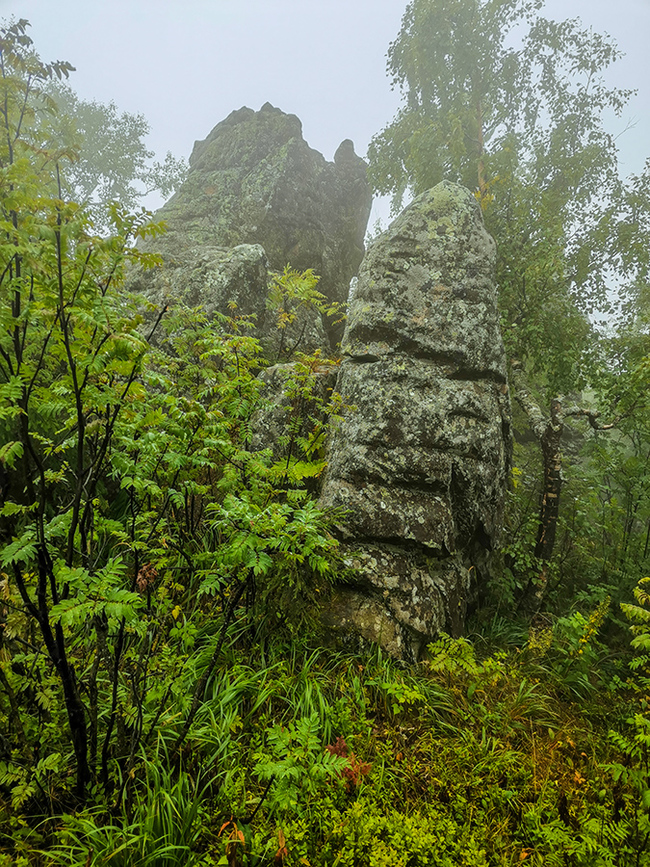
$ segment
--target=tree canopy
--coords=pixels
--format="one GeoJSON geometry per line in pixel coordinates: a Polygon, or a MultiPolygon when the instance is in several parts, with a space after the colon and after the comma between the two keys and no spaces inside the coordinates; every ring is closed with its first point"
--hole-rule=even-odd
{"type": "Polygon", "coordinates": [[[606,87],[602,74],[620,54],[609,38],[581,29],[578,21],[553,22],[540,16],[541,0],[413,0],[407,7],[399,34],[389,49],[388,70],[405,103],[392,122],[372,140],[369,152],[371,178],[378,193],[391,193],[397,208],[408,188],[415,195],[446,177],[474,189],[498,248],[498,277],[505,338],[510,351],[547,379],[550,392],[579,385],[590,330],[587,316],[597,310],[609,312],[612,259],[606,251],[612,238],[603,238],[607,208],[617,207],[621,192],[614,138],[604,127],[603,114],[607,109],[620,113],[631,92],[606,87]]]}
{"type": "Polygon", "coordinates": [[[49,120],[49,134],[51,143],[65,143],[77,156],[72,160],[68,161],[62,174],[62,188],[66,197],[87,206],[98,226],[104,218],[107,204],[112,201],[119,202],[124,208],[133,209],[151,192],[158,192],[167,198],[184,179],[187,172],[187,163],[168,152],[163,162],[153,160],[154,153],[146,147],[145,140],[150,127],[144,116],[120,111],[114,103],[103,104],[96,101],[81,100],[68,85],[55,80],[49,84],[47,95],[57,108],[49,120]]]}

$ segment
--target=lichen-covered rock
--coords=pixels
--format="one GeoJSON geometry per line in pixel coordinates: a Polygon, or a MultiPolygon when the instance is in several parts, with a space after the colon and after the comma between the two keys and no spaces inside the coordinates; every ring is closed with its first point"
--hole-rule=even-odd
{"type": "Polygon", "coordinates": [[[179,250],[173,255],[162,253],[163,266],[147,270],[138,269],[131,272],[128,285],[130,290],[144,295],[157,306],[172,305],[179,302],[189,307],[200,308],[210,317],[217,313],[234,317],[251,316],[255,326],[251,334],[262,341],[267,359],[282,355],[281,344],[289,350],[294,346],[303,352],[312,352],[318,349],[330,349],[326,334],[319,312],[307,306],[297,309],[295,318],[280,331],[277,326],[277,315],[268,305],[271,277],[265,250],[258,244],[242,244],[231,248],[208,246],[187,247],[179,250]]]}
{"type": "Polygon", "coordinates": [[[168,232],[147,244],[147,248],[166,254],[168,259],[180,261],[186,251],[203,247],[232,247],[259,244],[264,248],[271,268],[281,271],[287,263],[299,270],[311,268],[322,277],[318,289],[331,301],[346,302],[350,280],[357,270],[363,256],[363,242],[371,205],[371,194],[364,161],[355,154],[352,142],[345,140],[337,151],[332,164],[303,140],[300,120],[296,116],[285,113],[267,103],[258,113],[246,107],[236,111],[214,128],[204,141],[196,142],[190,161],[190,172],[184,184],[155,216],[167,222],[168,232]]]}
{"type": "Polygon", "coordinates": [[[200,307],[210,316],[216,312],[226,314],[231,310],[236,310],[237,314],[255,316],[259,326],[263,330],[267,312],[266,303],[268,292],[268,263],[264,249],[259,245],[244,244],[229,248],[210,246],[188,247],[177,251],[174,255],[162,254],[163,266],[145,271],[139,270],[130,274],[129,289],[144,293],[150,301],[161,306],[177,300],[190,307],[200,307]]]}
{"type": "Polygon", "coordinates": [[[497,542],[508,481],[511,444],[510,409],[493,274],[496,245],[484,228],[481,211],[471,192],[446,181],[417,198],[371,246],[362,265],[343,340],[343,359],[336,389],[355,410],[348,412],[332,438],[321,503],[349,510],[340,531],[358,576],[357,592],[373,600],[374,607],[365,606],[359,633],[367,637],[370,610],[382,610],[376,639],[384,643],[387,617],[401,636],[399,655],[409,658],[442,628],[456,633],[462,628],[471,572],[485,574],[488,553],[497,542]]]}
{"type": "Polygon", "coordinates": [[[418,659],[435,633],[441,628],[456,636],[462,632],[469,581],[469,570],[455,559],[440,558],[421,548],[361,540],[356,543],[344,543],[345,563],[355,577],[354,584],[336,590],[323,615],[325,625],[337,633],[380,644],[392,656],[410,661],[418,659]]]}

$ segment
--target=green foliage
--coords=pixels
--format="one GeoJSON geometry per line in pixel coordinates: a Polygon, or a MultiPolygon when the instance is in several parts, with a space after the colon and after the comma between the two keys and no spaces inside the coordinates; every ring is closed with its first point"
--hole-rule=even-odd
{"type": "MultiPolygon", "coordinates": [[[[478,180],[478,161],[493,149],[496,153],[514,151],[511,141],[516,94],[521,101],[523,58],[505,45],[507,33],[522,21],[529,21],[542,3],[517,0],[497,3],[426,0],[409,4],[403,17],[400,33],[389,49],[388,71],[394,85],[403,91],[406,103],[394,120],[370,145],[371,176],[379,192],[394,194],[394,209],[400,208],[403,195],[409,185],[418,193],[447,178],[474,188],[478,180]]],[[[521,105],[521,114],[526,116],[525,105],[521,105]]]]}
{"type": "Polygon", "coordinates": [[[269,808],[277,811],[280,818],[289,815],[302,815],[305,810],[305,801],[319,795],[327,784],[335,780],[348,765],[348,760],[325,750],[319,734],[319,721],[316,715],[291,721],[287,727],[275,725],[267,732],[266,743],[270,753],[259,754],[254,771],[263,782],[273,781],[272,793],[269,799],[269,808]]]}
{"type": "Polygon", "coordinates": [[[188,169],[184,162],[167,153],[164,162],[152,161],[154,154],[147,149],[143,140],[150,130],[144,116],[119,111],[114,103],[104,104],[79,99],[67,83],[73,67],[67,62],[43,63],[34,52],[27,31],[30,22],[22,19],[3,28],[2,49],[2,81],[5,113],[4,124],[11,123],[10,118],[18,119],[19,142],[12,141],[12,136],[3,136],[0,152],[7,151],[2,161],[13,162],[17,154],[14,149],[17,143],[20,149],[27,146],[29,159],[34,163],[39,159],[45,164],[60,160],[55,174],[48,168],[49,178],[40,176],[41,189],[48,184],[50,194],[83,204],[92,217],[94,227],[105,235],[113,229],[108,211],[109,204],[118,202],[125,212],[132,210],[148,192],[158,191],[164,196],[171,194],[184,179],[188,169]]]}
{"type": "Polygon", "coordinates": [[[302,351],[306,343],[313,339],[314,324],[321,319],[329,321],[330,326],[342,322],[342,312],[337,302],[330,303],[324,295],[315,288],[321,278],[310,269],[300,272],[287,265],[282,274],[273,275],[266,306],[274,318],[279,335],[278,345],[273,350],[280,360],[292,358],[296,352],[302,351]]]}
{"type": "Polygon", "coordinates": [[[63,81],[75,68],[63,61],[44,64],[32,49],[32,41],[26,32],[30,22],[24,19],[3,24],[0,28],[0,84],[3,108],[1,121],[3,134],[0,138],[0,164],[5,167],[27,152],[34,156],[36,150],[42,143],[39,123],[41,116],[53,113],[56,108],[47,91],[53,80],[63,81]]]}
{"type": "Polygon", "coordinates": [[[585,314],[611,309],[606,286],[615,257],[608,254],[612,240],[613,213],[621,206],[615,143],[601,125],[604,111],[620,113],[631,92],[606,88],[601,75],[620,54],[609,38],[579,28],[579,21],[552,22],[540,16],[541,0],[469,0],[413,0],[407,7],[398,36],[389,48],[388,69],[394,85],[403,92],[404,104],[390,125],[373,139],[369,150],[371,179],[378,193],[392,193],[397,211],[407,188],[416,195],[444,179],[455,180],[476,191],[488,229],[498,242],[497,280],[508,354],[520,359],[550,393],[573,388],[582,383],[590,330],[585,314]]]}
{"type": "Polygon", "coordinates": [[[244,646],[237,639],[223,656],[188,741],[195,764],[204,768],[211,785],[201,788],[192,772],[169,768],[163,748],[138,759],[130,812],[117,822],[96,811],[52,820],[40,829],[42,844],[33,830],[22,852],[46,851],[48,863],[85,863],[92,846],[94,864],[111,854],[127,863],[231,863],[236,851],[242,865],[260,865],[281,856],[285,864],[381,863],[518,864],[562,864],[568,852],[576,865],[631,865],[644,862],[643,817],[637,818],[637,757],[627,757],[626,733],[608,739],[603,723],[604,704],[619,701],[616,693],[593,692],[577,701],[555,692],[561,680],[544,672],[554,644],[538,632],[524,649],[481,658],[470,642],[443,637],[431,647],[431,659],[414,669],[399,669],[377,654],[365,658],[278,644],[250,653],[246,664],[236,661],[244,646]],[[354,759],[370,768],[355,786],[347,786],[345,774],[354,759]],[[355,759],[337,747],[342,738],[354,746],[355,759]]]}
{"type": "Polygon", "coordinates": [[[16,807],[68,786],[71,772],[79,801],[114,797],[130,811],[138,791],[132,779],[141,747],[155,739],[160,728],[171,725],[176,755],[189,733],[211,675],[247,592],[244,618],[257,625],[290,617],[290,599],[314,595],[312,576],[330,577],[335,543],[327,531],[327,520],[302,490],[301,479],[312,476],[308,467],[292,475],[290,488],[276,476],[269,453],[250,450],[251,419],[260,405],[260,346],[246,332],[251,323],[226,316],[207,322],[201,314],[179,308],[160,325],[164,316],[122,290],[123,275],[129,262],[151,268],[158,260],[141,252],[133,241],[162,231],[143,213],[132,217],[116,203],[108,208],[113,235],[98,237],[87,209],[50,193],[60,178],[65,151],[34,150],[30,137],[42,134],[37,119],[45,96],[31,81],[46,82],[68,67],[43,65],[30,53],[23,22],[2,32],[5,149],[0,168],[0,429],[3,438],[0,561],[7,608],[0,667],[9,737],[3,776],[16,807]],[[208,601],[218,628],[197,646],[208,601]]]}
{"type": "Polygon", "coordinates": [[[85,864],[94,867],[107,864],[123,867],[178,867],[197,863],[198,859],[193,850],[200,833],[201,800],[206,789],[184,772],[177,776],[165,767],[169,758],[161,752],[154,760],[144,760],[140,770],[144,772],[145,784],[137,794],[131,807],[131,815],[122,817],[120,822],[112,821],[100,812],[87,810],[73,816],[65,816],[56,833],[56,843],[43,853],[46,865],[74,865],[85,864]]]}
{"type": "MultiPolygon", "coordinates": [[[[236,759],[240,772],[250,762],[247,808],[225,828],[217,854],[206,842],[206,862],[231,862],[235,838],[242,863],[255,865],[280,857],[286,864],[380,863],[519,864],[562,864],[568,852],[574,864],[635,864],[644,857],[641,838],[634,835],[633,783],[614,779],[609,765],[620,758],[619,748],[600,725],[603,706],[596,691],[572,705],[571,698],[555,693],[561,679],[548,675],[540,661],[548,660],[553,645],[538,634],[527,649],[480,658],[470,642],[443,637],[431,649],[431,658],[418,669],[400,670],[377,655],[365,658],[332,657],[324,651],[311,654],[303,674],[319,683],[325,714],[336,726],[337,740],[348,739],[370,768],[361,785],[346,791],[323,770],[320,714],[305,717],[294,703],[288,721],[267,726],[268,714],[276,715],[273,684],[288,678],[286,649],[279,669],[275,655],[265,657],[268,697],[258,722],[241,723],[240,749],[248,726],[252,725],[249,752],[236,759]],[[410,691],[397,716],[384,696],[405,695],[405,686],[410,691]],[[348,696],[344,715],[337,711],[338,697],[348,696]],[[438,694],[438,706],[428,698],[438,694]]],[[[590,630],[581,629],[576,648],[595,643],[595,617],[590,630]]]]}
{"type": "Polygon", "coordinates": [[[271,468],[271,477],[282,486],[305,486],[310,490],[315,490],[318,480],[326,466],[326,436],[331,426],[339,422],[346,407],[341,395],[326,383],[332,382],[338,363],[322,359],[318,349],[311,355],[299,354],[292,364],[280,370],[282,395],[280,405],[271,403],[271,412],[282,414],[280,430],[277,431],[274,447],[276,459],[271,468]]]}
{"type": "Polygon", "coordinates": [[[149,126],[143,115],[119,111],[115,103],[104,104],[80,99],[69,86],[56,82],[48,87],[47,96],[56,104],[56,112],[50,119],[49,135],[54,143],[63,142],[75,152],[75,159],[67,164],[62,174],[62,186],[64,196],[85,206],[91,214],[95,225],[104,229],[109,229],[106,219],[106,205],[117,200],[127,211],[135,208],[144,196],[157,190],[164,197],[170,196],[185,178],[188,170],[184,160],[176,158],[169,152],[162,163],[153,160],[154,154],[145,146],[144,139],[149,132],[149,126]]]}
{"type": "MultiPolygon", "coordinates": [[[[646,470],[649,450],[643,411],[619,422],[618,430],[592,433],[584,422],[567,427],[567,446],[563,462],[562,508],[559,517],[555,549],[549,568],[549,580],[546,606],[551,613],[562,615],[577,603],[589,609],[609,595],[614,603],[609,622],[621,631],[618,603],[629,597],[640,574],[647,570],[648,524],[650,517],[650,492],[646,470]]],[[[506,616],[515,609],[523,588],[540,574],[541,564],[533,555],[538,522],[540,489],[539,458],[533,445],[515,443],[514,460],[517,468],[515,482],[507,500],[505,545],[499,553],[495,580],[486,590],[484,602],[488,609],[506,616]]],[[[618,375],[619,388],[624,387],[623,377],[618,375]]]]}
{"type": "Polygon", "coordinates": [[[344,820],[335,824],[333,833],[327,842],[322,863],[327,863],[335,858],[338,864],[362,867],[388,867],[395,864],[408,864],[414,867],[426,867],[433,862],[442,867],[487,867],[486,851],[478,846],[473,831],[461,829],[453,820],[429,809],[410,816],[394,808],[387,815],[381,808],[356,804],[347,813],[344,820]]]}
{"type": "Polygon", "coordinates": [[[311,268],[304,272],[300,272],[287,265],[282,274],[274,275],[270,292],[267,301],[267,306],[277,317],[276,327],[282,331],[286,330],[287,326],[294,322],[301,307],[313,306],[317,309],[324,309],[325,296],[315,289],[320,279],[311,268]]]}
{"type": "Polygon", "coordinates": [[[634,590],[634,595],[638,604],[622,603],[621,608],[628,620],[632,621],[631,630],[635,636],[632,643],[633,647],[644,649],[650,648],[650,636],[647,631],[647,624],[650,624],[650,594],[648,591],[648,585],[650,585],[650,578],[644,577],[638,583],[634,590]]]}
{"type": "Polygon", "coordinates": [[[637,652],[629,665],[632,675],[629,682],[637,696],[633,714],[626,721],[627,725],[624,731],[611,730],[608,736],[620,755],[603,766],[613,781],[615,811],[618,816],[625,810],[630,817],[629,822],[622,824],[619,842],[620,851],[627,853],[635,853],[638,863],[645,863],[650,856],[650,724],[647,693],[650,682],[648,675],[650,636],[647,631],[650,620],[650,597],[648,590],[650,578],[640,579],[633,592],[638,604],[621,603],[621,609],[630,623],[630,629],[634,636],[632,646],[637,652]]]}

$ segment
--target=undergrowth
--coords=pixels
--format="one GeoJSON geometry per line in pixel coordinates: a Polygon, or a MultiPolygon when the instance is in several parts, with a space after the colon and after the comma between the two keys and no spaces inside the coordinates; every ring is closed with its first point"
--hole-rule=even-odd
{"type": "Polygon", "coordinates": [[[521,646],[479,654],[486,641],[442,637],[429,647],[428,658],[415,667],[400,666],[377,650],[364,657],[270,638],[244,653],[243,635],[234,636],[211,680],[181,756],[170,760],[175,730],[174,719],[163,725],[156,743],[144,748],[131,774],[134,793],[127,812],[88,809],[37,818],[36,798],[18,810],[11,808],[11,779],[2,778],[3,865],[196,865],[234,867],[273,865],[347,865],[361,867],[437,865],[640,865],[650,863],[648,764],[650,724],[638,675],[610,665],[596,635],[605,612],[602,607],[588,616],[576,614],[545,627],[532,628],[521,646]]]}

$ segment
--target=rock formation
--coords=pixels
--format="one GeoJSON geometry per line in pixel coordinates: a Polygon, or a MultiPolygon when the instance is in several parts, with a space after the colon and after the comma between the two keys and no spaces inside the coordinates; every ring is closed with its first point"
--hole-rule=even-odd
{"type": "MultiPolygon", "coordinates": [[[[322,505],[347,510],[339,531],[352,578],[327,609],[330,625],[380,643],[394,656],[414,659],[441,628],[456,634],[462,629],[472,574],[480,579],[487,572],[490,551],[497,541],[509,473],[510,410],[493,278],[494,243],[484,228],[479,206],[469,191],[445,182],[416,199],[373,245],[363,261],[350,308],[336,388],[349,409],[332,436],[321,497],[322,505]]],[[[287,263],[298,269],[312,268],[323,277],[318,287],[331,301],[344,302],[363,254],[363,239],[371,203],[364,162],[355,155],[351,141],[342,142],[331,164],[304,142],[299,119],[267,104],[258,113],[244,107],[216,126],[204,141],[195,143],[187,182],[156,216],[167,221],[169,231],[145,245],[163,256],[164,268],[133,275],[130,286],[160,303],[176,298],[213,312],[252,315],[273,359],[273,336],[279,334],[269,304],[269,268],[281,271],[287,263]]],[[[297,437],[319,424],[336,374],[336,365],[325,361],[313,373],[316,382],[314,398],[300,406],[290,385],[291,366],[278,364],[264,372],[265,403],[253,421],[255,448],[286,449],[287,421],[297,437]]],[[[313,349],[335,344],[341,333],[306,306],[284,334],[285,343],[313,349]]]]}
{"type": "MultiPolygon", "coordinates": [[[[131,286],[140,291],[145,291],[151,301],[160,305],[171,299],[182,302],[191,307],[202,307],[208,316],[218,312],[226,314],[232,301],[236,305],[238,314],[255,316],[259,326],[263,331],[266,314],[266,298],[268,294],[268,264],[264,248],[255,244],[243,244],[230,248],[208,245],[187,249],[178,249],[173,256],[163,256],[163,267],[137,273],[131,279],[131,286]]],[[[154,242],[149,244],[149,248],[156,248],[159,237],[154,242]]]]}
{"type": "MultiPolygon", "coordinates": [[[[139,287],[159,300],[167,289],[177,294],[174,283],[183,283],[188,273],[210,275],[200,299],[221,310],[226,287],[235,300],[244,299],[243,312],[255,312],[263,322],[266,294],[258,292],[259,280],[254,278],[255,292],[251,293],[246,279],[232,281],[233,267],[214,268],[219,255],[215,248],[239,249],[238,261],[249,260],[245,268],[260,269],[250,245],[261,245],[271,268],[280,271],[288,264],[301,271],[311,267],[321,278],[318,288],[330,301],[346,302],[349,285],[363,257],[363,242],[371,205],[371,194],[364,161],[355,154],[351,140],[341,143],[331,164],[303,140],[300,120],[266,103],[258,113],[246,107],[232,113],[211,131],[205,140],[196,142],[190,160],[190,173],[181,188],[155,215],[167,222],[168,232],[145,245],[162,254],[166,264],[162,273],[142,276],[139,287]],[[216,298],[209,300],[208,286],[216,285],[216,298]]],[[[333,344],[341,337],[335,328],[330,338],[333,344]]]]}
{"type": "Polygon", "coordinates": [[[500,333],[493,273],[496,246],[484,227],[479,205],[467,189],[445,182],[417,198],[371,246],[362,264],[343,339],[343,358],[336,388],[352,407],[334,434],[329,449],[329,466],[323,487],[322,505],[348,509],[340,530],[348,562],[357,571],[354,585],[340,591],[328,615],[330,624],[380,642],[393,656],[416,658],[425,643],[442,629],[456,633],[462,628],[471,573],[485,573],[489,552],[497,541],[508,481],[511,441],[505,354],[500,333]]]}

